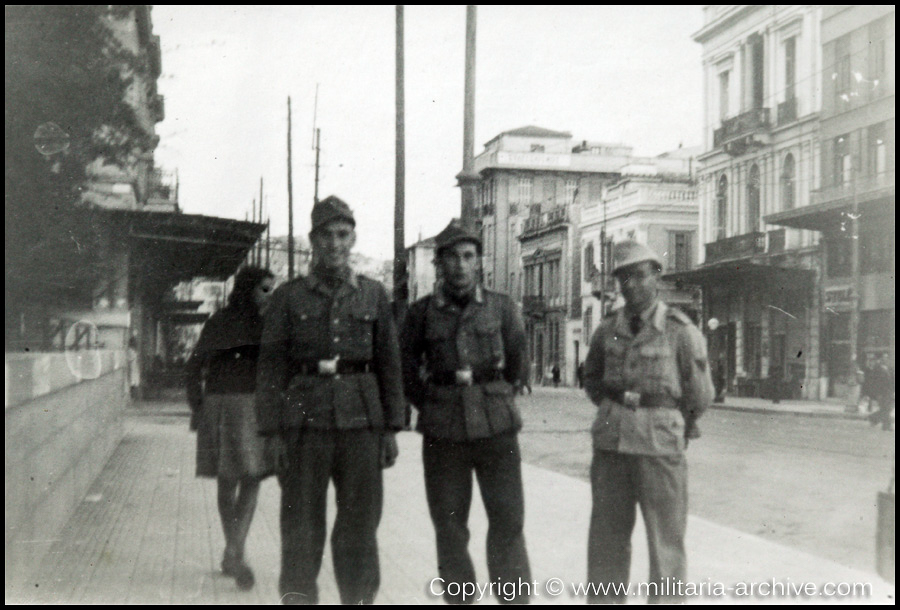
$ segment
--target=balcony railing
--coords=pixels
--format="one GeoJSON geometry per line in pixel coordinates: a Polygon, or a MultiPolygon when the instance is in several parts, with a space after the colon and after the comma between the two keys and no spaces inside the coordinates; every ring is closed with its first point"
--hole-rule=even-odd
{"type": "Polygon", "coordinates": [[[526,219],[522,231],[522,237],[568,223],[568,211],[563,205],[546,212],[538,215],[534,215],[526,219]]]}
{"type": "Polygon", "coordinates": [[[546,311],[548,303],[546,297],[535,295],[527,295],[523,297],[523,311],[525,314],[534,313],[541,313],[546,311]]]}
{"type": "Polygon", "coordinates": [[[705,244],[706,263],[710,263],[747,257],[765,252],[766,236],[764,232],[754,232],[723,239],[705,244]]]}
{"type": "Polygon", "coordinates": [[[797,102],[797,97],[793,97],[777,105],[777,125],[783,125],[796,120],[798,115],[797,102]]]}
{"type": "Polygon", "coordinates": [[[768,108],[757,108],[728,119],[723,120],[722,126],[714,131],[713,138],[714,147],[718,147],[732,140],[760,133],[767,133],[770,127],[770,113],[768,108]]]}
{"type": "Polygon", "coordinates": [[[895,180],[893,172],[879,174],[872,176],[862,176],[856,180],[856,185],[851,181],[844,184],[826,187],[811,191],[811,206],[845,199],[849,202],[855,194],[860,201],[864,201],[877,197],[893,193],[895,180]]]}

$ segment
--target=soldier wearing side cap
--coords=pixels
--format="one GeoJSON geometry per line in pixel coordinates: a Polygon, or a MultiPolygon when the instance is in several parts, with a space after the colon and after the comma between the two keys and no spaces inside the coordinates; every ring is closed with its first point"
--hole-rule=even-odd
{"type": "Polygon", "coordinates": [[[395,432],[403,429],[405,412],[397,331],[387,293],[379,282],[354,273],[349,266],[350,251],[355,242],[355,219],[346,203],[332,195],[313,206],[310,238],[313,256],[310,275],[288,282],[275,291],[265,317],[258,367],[257,398],[259,432],[272,437],[281,492],[282,563],[279,587],[283,603],[318,603],[317,577],[320,569],[326,534],[326,505],[329,482],[334,481],[337,509],[331,543],[335,575],[342,604],[373,603],[380,581],[376,531],[381,517],[383,490],[381,469],[393,465],[398,453],[395,432]]]}
{"type": "Polygon", "coordinates": [[[478,234],[455,219],[436,237],[436,262],[440,279],[434,293],[410,305],[400,336],[406,396],[418,410],[417,429],[423,436],[423,458],[427,499],[436,534],[439,576],[443,579],[444,600],[450,603],[465,602],[460,594],[463,585],[478,583],[467,547],[469,538],[468,517],[472,499],[472,472],[477,478],[488,519],[487,559],[490,582],[499,584],[499,590],[515,589],[515,594],[500,598],[500,602],[528,602],[528,591],[519,584],[531,581],[524,536],[524,504],[520,454],[517,437],[522,421],[514,403],[514,392],[526,379],[524,325],[513,301],[506,295],[487,290],[478,282],[481,242],[478,234]]]}
{"type": "Polygon", "coordinates": [[[624,594],[599,595],[599,585],[616,585],[629,583],[632,531],[635,523],[636,505],[640,505],[648,536],[650,568],[651,602],[678,602],[673,583],[686,580],[686,557],[684,543],[687,519],[687,471],[685,455],[688,439],[700,436],[695,424],[714,396],[704,336],[684,313],[661,302],[657,295],[662,263],[653,250],[631,240],[614,246],[614,274],[620,285],[626,305],[605,318],[593,336],[585,363],[584,379],[585,391],[598,408],[592,431],[594,448],[591,475],[593,504],[588,543],[588,581],[594,585],[589,603],[625,602],[624,594]]]}

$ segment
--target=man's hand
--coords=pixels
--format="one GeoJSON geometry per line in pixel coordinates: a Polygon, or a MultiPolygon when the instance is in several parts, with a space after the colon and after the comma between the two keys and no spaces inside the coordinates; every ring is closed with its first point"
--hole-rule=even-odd
{"type": "Polygon", "coordinates": [[[389,468],[394,465],[399,454],[399,450],[396,439],[396,432],[385,432],[382,434],[381,445],[381,450],[380,463],[382,468],[389,468]]]}

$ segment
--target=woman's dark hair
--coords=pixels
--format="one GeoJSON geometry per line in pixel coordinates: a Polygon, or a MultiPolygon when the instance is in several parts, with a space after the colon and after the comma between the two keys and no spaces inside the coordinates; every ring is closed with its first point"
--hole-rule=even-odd
{"type": "Polygon", "coordinates": [[[275,277],[271,271],[258,267],[252,266],[242,267],[235,277],[234,285],[231,293],[229,297],[228,306],[234,308],[243,309],[253,304],[252,292],[265,279],[275,277]]]}

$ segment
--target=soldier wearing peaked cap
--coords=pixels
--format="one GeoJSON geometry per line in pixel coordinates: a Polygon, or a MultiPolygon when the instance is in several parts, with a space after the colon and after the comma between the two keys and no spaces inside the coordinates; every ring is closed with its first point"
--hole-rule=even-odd
{"type": "MultiPolygon", "coordinates": [[[[467,549],[469,534],[467,522],[472,498],[472,472],[476,474],[489,523],[487,546],[489,578],[505,591],[504,583],[530,582],[530,570],[524,535],[524,504],[520,454],[517,437],[522,421],[514,403],[514,389],[525,381],[524,326],[515,305],[508,296],[484,289],[478,282],[481,241],[477,233],[455,219],[436,238],[436,262],[441,280],[434,293],[410,305],[400,336],[406,396],[418,410],[417,430],[423,434],[423,458],[427,499],[436,534],[439,576],[443,579],[445,602],[456,603],[467,601],[461,595],[464,585],[477,583],[474,567],[467,549]]],[[[528,601],[527,592],[513,583],[516,597],[500,601],[528,601]]]]}
{"type": "Polygon", "coordinates": [[[279,585],[283,603],[316,603],[318,599],[317,577],[320,569],[326,535],[326,511],[328,483],[334,481],[337,511],[331,537],[334,570],[342,604],[373,603],[380,581],[376,531],[381,517],[383,489],[381,468],[392,466],[398,454],[395,433],[403,428],[405,412],[397,331],[386,292],[382,284],[353,272],[349,265],[350,251],[355,242],[355,221],[348,205],[332,195],[313,206],[310,238],[313,254],[311,273],[278,287],[266,312],[258,366],[257,395],[258,422],[261,433],[272,437],[276,448],[278,477],[282,492],[281,509],[282,564],[279,585]]]}
{"type": "Polygon", "coordinates": [[[687,473],[685,453],[688,438],[697,436],[694,424],[714,397],[704,337],[685,314],[662,303],[657,296],[662,263],[653,250],[632,240],[614,246],[614,272],[625,300],[625,307],[606,317],[593,335],[585,363],[584,384],[588,396],[598,407],[592,430],[594,451],[591,470],[593,504],[588,543],[588,579],[592,584],[590,603],[624,602],[624,594],[598,595],[604,585],[615,587],[629,582],[631,537],[638,504],[641,508],[649,541],[650,573],[648,582],[657,584],[649,590],[652,603],[682,601],[667,595],[666,583],[687,579],[684,541],[687,519],[687,473]]]}

